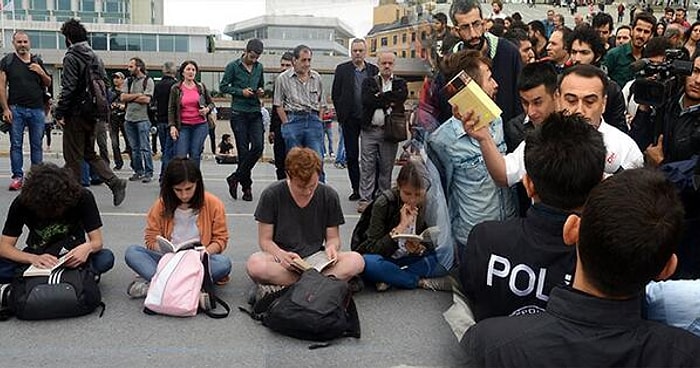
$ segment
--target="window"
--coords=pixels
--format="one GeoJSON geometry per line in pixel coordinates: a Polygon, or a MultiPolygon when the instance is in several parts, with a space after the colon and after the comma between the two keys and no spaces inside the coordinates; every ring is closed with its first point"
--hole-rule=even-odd
{"type": "Polygon", "coordinates": [[[417,41],[416,40],[416,34],[417,33],[413,32],[411,34],[411,42],[417,41]]]}
{"type": "Polygon", "coordinates": [[[105,33],[89,33],[91,47],[95,50],[106,50],[108,49],[107,34],[105,33]]]}
{"type": "Polygon", "coordinates": [[[407,35],[408,34],[404,33],[402,35],[402,42],[404,45],[407,41],[407,35]]]}
{"type": "Polygon", "coordinates": [[[89,12],[94,12],[95,10],[95,0],[81,0],[79,9],[80,11],[89,12]]]}
{"type": "Polygon", "coordinates": [[[157,36],[154,34],[144,34],[142,35],[141,36],[141,50],[144,51],[157,51],[157,36]]]}
{"type": "Polygon", "coordinates": [[[103,0],[103,12],[118,13],[124,13],[126,9],[125,10],[125,5],[123,1],[121,0],[103,0]]]}
{"type": "Polygon", "coordinates": [[[121,35],[117,34],[111,34],[110,37],[109,49],[113,51],[126,51],[127,47],[127,39],[126,35],[122,34],[121,35]]]}
{"type": "Polygon", "coordinates": [[[37,10],[47,10],[47,0],[31,0],[30,3],[30,9],[37,10]]]}
{"type": "Polygon", "coordinates": [[[377,46],[377,40],[375,39],[371,39],[370,42],[370,52],[372,52],[372,53],[376,52],[377,46]]]}
{"type": "Polygon", "coordinates": [[[159,46],[158,51],[163,52],[173,52],[175,48],[174,43],[174,36],[170,35],[159,35],[158,40],[159,38],[159,43],[158,41],[159,46]]]}
{"type": "Polygon", "coordinates": [[[401,52],[401,57],[404,58],[406,57],[406,52],[407,51],[403,50],[401,52]]]}
{"type": "Polygon", "coordinates": [[[415,58],[416,57],[416,53],[415,50],[411,50],[411,58],[415,58]]]}
{"type": "Polygon", "coordinates": [[[392,44],[395,45],[398,43],[398,35],[393,35],[392,40],[392,44]]]}
{"type": "Polygon", "coordinates": [[[188,52],[189,50],[189,36],[175,36],[174,42],[175,44],[174,51],[179,52],[188,52]]]}
{"type": "Polygon", "coordinates": [[[387,37],[382,37],[380,41],[380,46],[388,46],[388,42],[387,37]]]}
{"type": "Polygon", "coordinates": [[[129,51],[141,51],[141,36],[137,34],[128,34],[127,37],[126,49],[129,51]]]}
{"type": "Polygon", "coordinates": [[[57,10],[65,10],[70,11],[71,9],[71,0],[56,0],[55,7],[54,9],[57,10]]]}
{"type": "Polygon", "coordinates": [[[53,31],[28,31],[26,32],[30,39],[32,48],[39,49],[57,49],[57,33],[53,31]]]}

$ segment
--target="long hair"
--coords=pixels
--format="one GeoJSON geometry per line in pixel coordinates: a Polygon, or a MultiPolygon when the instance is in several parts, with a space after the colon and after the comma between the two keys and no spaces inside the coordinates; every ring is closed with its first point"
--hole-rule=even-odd
{"type": "Polygon", "coordinates": [[[182,203],[175,194],[173,187],[184,182],[196,183],[195,193],[189,203],[190,208],[197,212],[201,209],[204,203],[204,195],[205,191],[201,171],[194,162],[186,158],[174,158],[169,162],[164,173],[160,191],[160,196],[164,206],[164,213],[161,215],[166,218],[173,218],[175,210],[182,203]]]}
{"type": "Polygon", "coordinates": [[[44,162],[33,166],[25,179],[23,187],[19,197],[20,201],[24,205],[39,218],[44,219],[58,219],[70,208],[76,206],[79,202],[82,196],[83,189],[70,170],[48,162],[44,162]]]}

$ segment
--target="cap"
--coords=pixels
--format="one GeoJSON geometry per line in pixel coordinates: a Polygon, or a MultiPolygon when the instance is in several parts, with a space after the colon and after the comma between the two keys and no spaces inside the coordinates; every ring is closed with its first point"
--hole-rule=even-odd
{"type": "Polygon", "coordinates": [[[263,44],[261,40],[259,39],[252,39],[250,40],[249,40],[246,47],[246,51],[252,51],[258,54],[262,54],[263,50],[263,44]]]}
{"type": "Polygon", "coordinates": [[[125,77],[123,73],[121,72],[115,72],[117,73],[113,73],[112,78],[119,77],[120,79],[124,79],[125,77]]]}

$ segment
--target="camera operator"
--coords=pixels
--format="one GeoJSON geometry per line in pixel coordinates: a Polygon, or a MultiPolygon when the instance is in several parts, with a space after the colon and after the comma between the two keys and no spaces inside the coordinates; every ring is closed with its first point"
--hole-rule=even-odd
{"type": "Polygon", "coordinates": [[[679,81],[683,88],[678,92],[673,94],[657,107],[653,108],[646,104],[640,104],[636,115],[632,122],[631,135],[645,155],[648,166],[658,167],[679,187],[685,208],[685,232],[678,248],[679,265],[674,278],[700,278],[700,248],[696,244],[700,235],[700,191],[695,187],[678,185],[682,181],[692,181],[694,172],[698,173],[697,164],[692,161],[700,152],[700,59],[697,51],[692,58],[692,72],[687,76],[680,77],[679,81]],[[686,167],[685,171],[679,171],[679,167],[686,167]]]}

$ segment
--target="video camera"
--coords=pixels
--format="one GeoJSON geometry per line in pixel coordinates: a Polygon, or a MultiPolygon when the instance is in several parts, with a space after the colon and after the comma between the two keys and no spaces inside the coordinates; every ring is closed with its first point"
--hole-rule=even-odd
{"type": "Polygon", "coordinates": [[[691,76],[693,68],[693,61],[682,60],[683,54],[682,50],[676,49],[669,49],[665,51],[665,62],[656,64],[645,58],[632,63],[631,68],[636,74],[636,78],[633,86],[635,103],[659,107],[678,90],[678,76],[691,76]]]}

